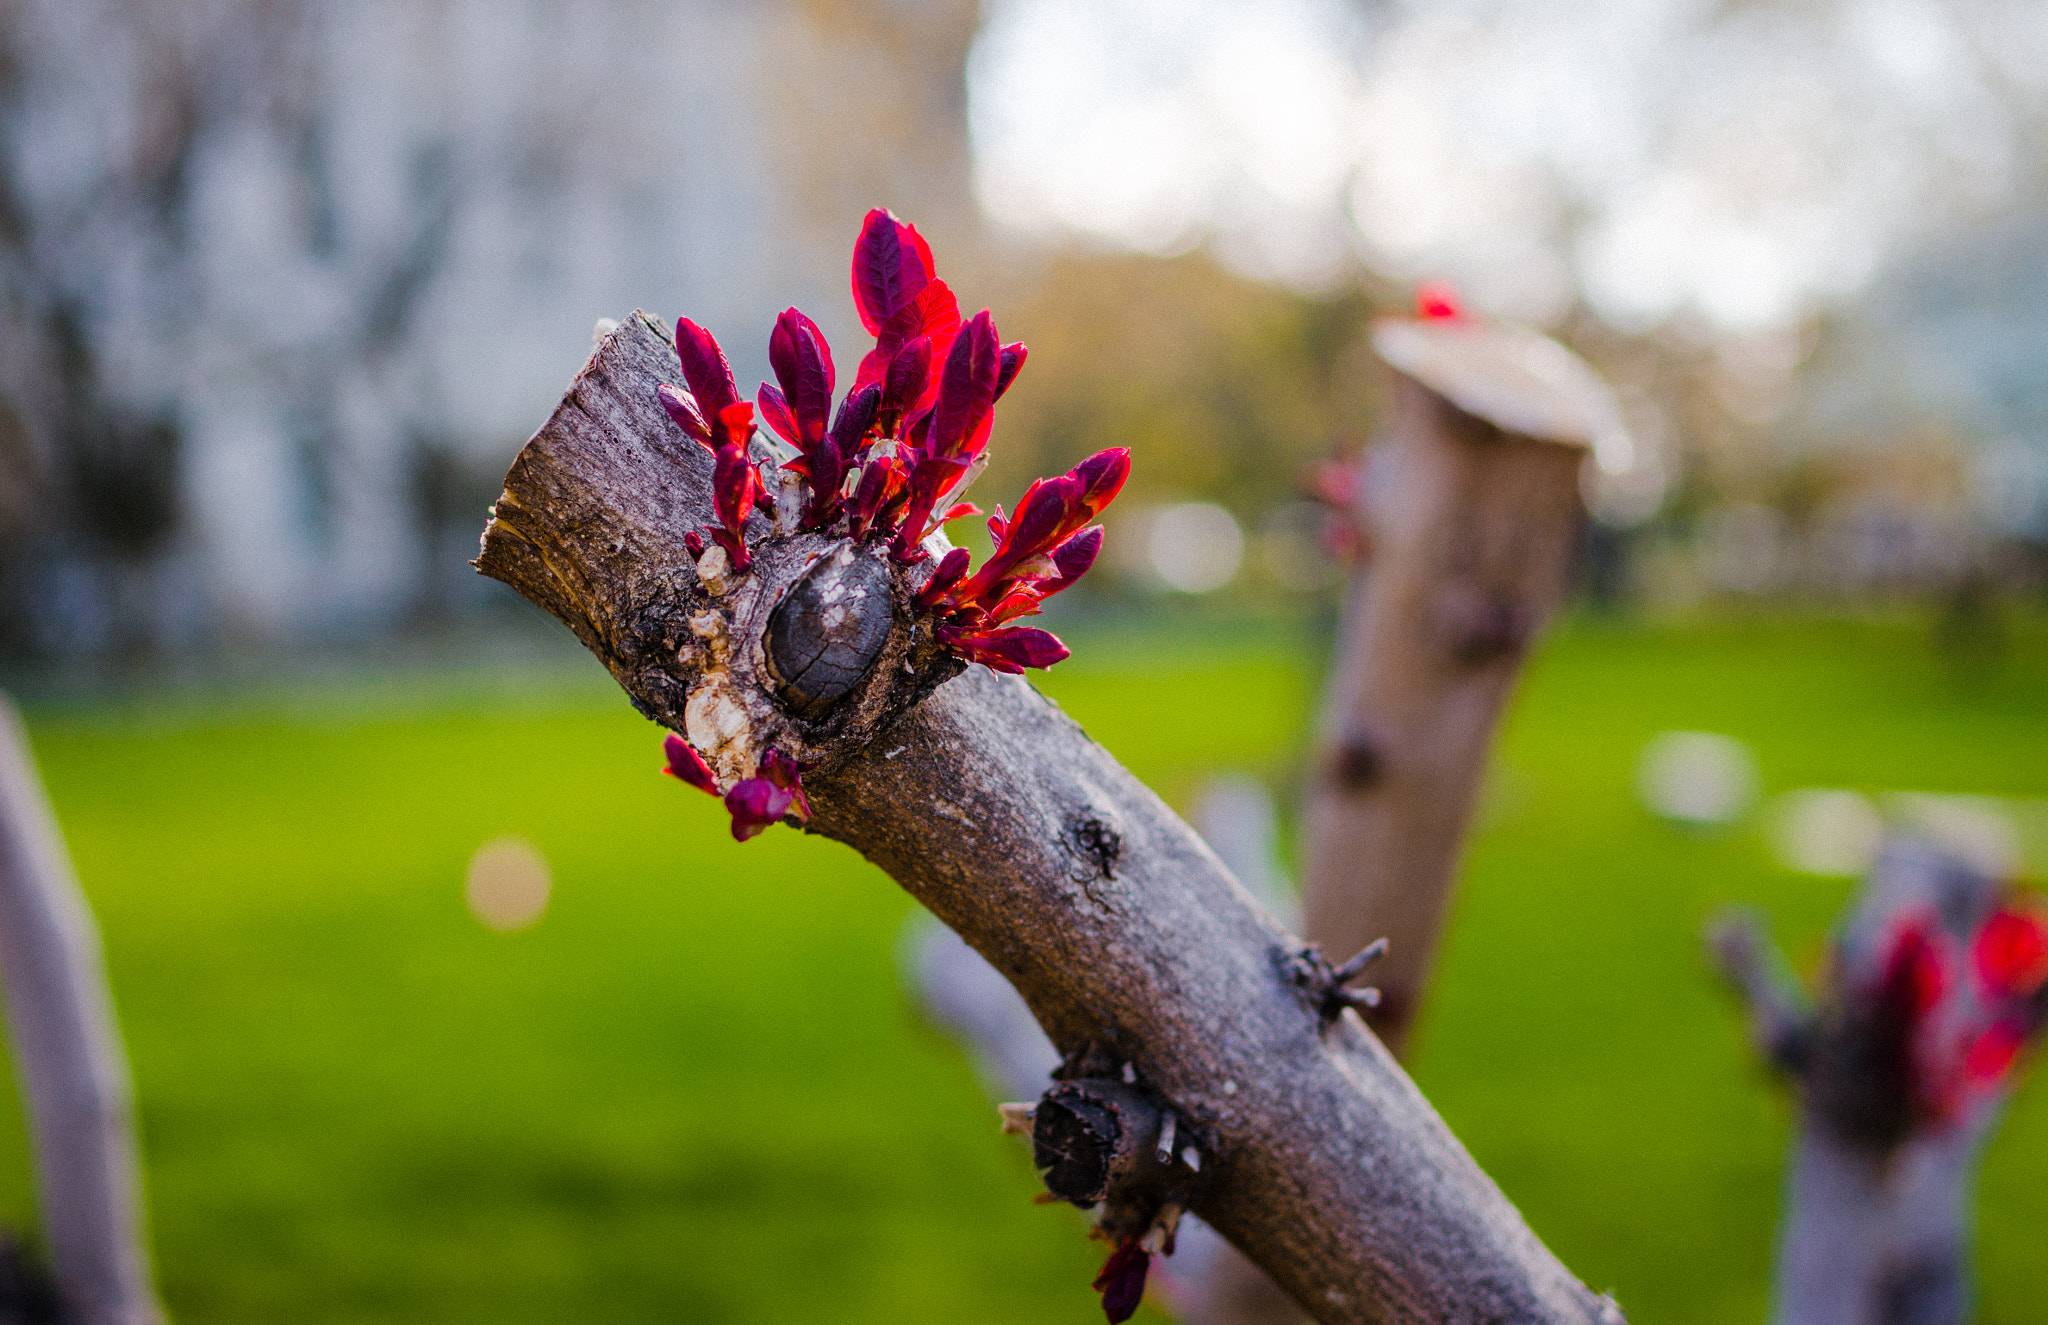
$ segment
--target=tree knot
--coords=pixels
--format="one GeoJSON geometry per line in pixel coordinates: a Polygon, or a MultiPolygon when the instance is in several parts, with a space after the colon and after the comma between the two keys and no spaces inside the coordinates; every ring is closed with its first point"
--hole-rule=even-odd
{"type": "Polygon", "coordinates": [[[1081,811],[1070,818],[1067,827],[1067,835],[1071,848],[1089,870],[1091,877],[1114,879],[1123,849],[1123,832],[1111,813],[1090,808],[1081,811]]]}

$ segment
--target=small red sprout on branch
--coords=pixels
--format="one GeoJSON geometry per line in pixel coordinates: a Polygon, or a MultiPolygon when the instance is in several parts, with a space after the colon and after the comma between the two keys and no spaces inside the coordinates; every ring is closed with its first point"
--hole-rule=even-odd
{"type": "MultiPolygon", "coordinates": [[[[783,472],[800,478],[804,496],[794,530],[773,519],[772,533],[815,532],[888,542],[891,557],[906,566],[930,561],[929,542],[948,521],[982,513],[962,498],[985,467],[995,407],[1028,357],[1022,343],[1003,344],[988,310],[962,322],[957,299],[935,272],[930,247],[915,229],[881,208],[868,214],[852,255],[851,286],[856,312],[875,345],[863,356],[851,388],[834,413],[835,369],[830,347],[814,321],[793,307],[778,316],[768,350],[776,384],[762,383],[755,402],[776,443],[756,433],[754,404],[740,398],[729,363],[711,333],[685,318],[677,322],[676,345],[688,390],[665,384],[657,394],[672,421],[714,454],[713,497],[719,524],[684,538],[710,586],[725,583],[702,558],[715,543],[735,574],[751,568],[746,525],[757,510],[773,517],[783,472]],[[777,476],[764,483],[764,462],[777,476]]],[[[1009,673],[1054,665],[1070,652],[1051,632],[1010,624],[1081,578],[1101,550],[1102,529],[1089,523],[1112,501],[1129,473],[1129,453],[1121,448],[1095,454],[1065,475],[1032,483],[1011,517],[990,519],[996,551],[971,577],[967,551],[953,548],[942,556],[916,601],[932,615],[939,644],[957,657],[1009,673]]],[[[808,815],[796,764],[771,749],[757,774],[724,792],[735,835],[743,840],[792,811],[808,815]]],[[[669,736],[669,773],[716,795],[719,781],[685,739],[669,736]]]]}
{"type": "Polygon", "coordinates": [[[1151,1258],[1136,1236],[1125,1239],[1108,1258],[1091,1287],[1102,1294],[1102,1307],[1110,1325],[1119,1325],[1133,1316],[1142,1301],[1151,1258]]]}
{"type": "MultiPolygon", "coordinates": [[[[744,523],[756,506],[763,491],[758,470],[748,451],[754,429],[753,406],[740,399],[728,360],[710,333],[687,319],[678,320],[676,342],[689,392],[665,385],[656,392],[666,411],[684,432],[707,447],[714,456],[713,499],[722,527],[710,531],[711,539],[726,552],[734,571],[744,571],[752,562],[744,540],[744,523]]],[[[694,533],[685,537],[693,556],[702,555],[703,535],[694,533]]]]}
{"type": "MultiPolygon", "coordinates": [[[[811,808],[800,784],[801,764],[772,747],[762,757],[756,776],[739,780],[722,797],[732,820],[731,830],[735,840],[746,841],[793,812],[801,820],[811,817],[811,808]]],[[[709,766],[684,737],[671,731],[663,740],[667,764],[662,772],[711,795],[719,796],[717,778],[709,766]]]]}
{"type": "Polygon", "coordinates": [[[1968,955],[1951,955],[1957,988],[1930,1010],[1926,1104],[1929,1113],[1944,1119],[1955,1118],[2003,1087],[2023,1049],[2048,1015],[2048,920],[2038,911],[2010,902],[1993,913],[1971,938],[1968,955]]]}
{"type": "Polygon", "coordinates": [[[727,792],[724,801],[732,819],[732,834],[737,841],[746,841],[793,812],[802,821],[811,817],[811,808],[801,786],[801,766],[793,759],[771,747],[762,757],[757,776],[739,781],[727,792]]]}
{"type": "Polygon", "coordinates": [[[1100,551],[1102,527],[1083,527],[1117,495],[1129,473],[1129,451],[1119,447],[1094,455],[1063,477],[1034,481],[1007,522],[999,510],[988,522],[997,547],[977,573],[963,583],[956,583],[969,564],[964,548],[950,552],[920,595],[920,601],[940,614],[939,639],[957,654],[1000,671],[1016,673],[1027,667],[1049,667],[1069,655],[1056,636],[1037,628],[1008,626],[1013,619],[1038,613],[1043,601],[1070,586],[1090,568],[1100,551]]]}

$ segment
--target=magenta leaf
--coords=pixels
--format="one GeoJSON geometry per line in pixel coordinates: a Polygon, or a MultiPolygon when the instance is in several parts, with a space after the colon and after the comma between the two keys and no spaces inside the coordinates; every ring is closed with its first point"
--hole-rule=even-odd
{"type": "Polygon", "coordinates": [[[940,495],[952,487],[969,465],[968,460],[944,457],[917,459],[912,466],[908,483],[908,503],[897,544],[896,555],[899,560],[913,561],[923,559],[924,553],[916,547],[930,532],[932,512],[940,495]]]}
{"type": "Polygon", "coordinates": [[[994,397],[998,400],[1008,389],[1023,365],[1028,355],[1028,349],[1021,341],[1001,346],[1000,358],[1001,364],[994,397]]]}
{"type": "Polygon", "coordinates": [[[872,384],[852,391],[842,402],[829,434],[844,466],[853,463],[864,444],[869,431],[874,427],[883,391],[881,386],[872,384]]]}
{"type": "Polygon", "coordinates": [[[924,290],[934,277],[929,248],[915,230],[882,208],[868,212],[854,251],[852,266],[852,287],[855,306],[868,334],[879,334],[885,324],[924,290]]]}
{"type": "Polygon", "coordinates": [[[931,577],[919,592],[919,602],[928,607],[938,602],[945,593],[964,576],[971,559],[970,551],[965,548],[953,548],[940,560],[931,577]]]}
{"type": "Polygon", "coordinates": [[[756,394],[761,417],[776,434],[792,445],[801,447],[803,442],[801,431],[791,412],[783,391],[770,384],[763,383],[756,394]]]}
{"type": "Polygon", "coordinates": [[[848,505],[850,537],[860,538],[881,518],[901,488],[903,473],[901,463],[893,459],[874,459],[865,464],[853,497],[848,505]]]}
{"type": "Polygon", "coordinates": [[[716,778],[709,766],[690,743],[679,734],[671,732],[664,739],[663,748],[667,763],[664,773],[716,797],[718,791],[716,778]]]}
{"type": "MultiPolygon", "coordinates": [[[[943,280],[933,280],[921,294],[885,325],[877,335],[877,347],[864,358],[856,383],[862,385],[882,380],[891,361],[902,345],[921,336],[931,339],[933,359],[942,361],[961,325],[957,299],[943,280]]],[[[936,387],[936,381],[928,384],[924,399],[927,404],[936,387]]]]}
{"type": "Polygon", "coordinates": [[[977,597],[983,596],[1010,578],[1017,565],[1049,551],[1062,536],[1080,496],[1080,483],[1070,474],[1051,479],[1036,480],[1027,490],[1005,528],[1000,544],[969,586],[977,597]]]}
{"type": "Polygon", "coordinates": [[[754,507],[756,478],[756,471],[746,456],[736,448],[721,448],[717,457],[714,475],[714,503],[723,522],[729,530],[737,531],[754,507]]]}
{"type": "Polygon", "coordinates": [[[1103,527],[1096,525],[1074,535],[1061,544],[1052,554],[1052,561],[1059,574],[1059,579],[1041,587],[1040,597],[1048,597],[1069,587],[1091,568],[1100,551],[1103,537],[1103,527]]]}
{"type": "Polygon", "coordinates": [[[1135,1238],[1127,1238],[1108,1258],[1092,1285],[1102,1295],[1102,1306],[1110,1325],[1119,1325],[1133,1316],[1141,1303],[1149,1268],[1150,1254],[1141,1247],[1135,1238]]]}
{"type": "Polygon", "coordinates": [[[741,400],[729,363],[715,339],[708,331],[686,318],[679,318],[676,330],[676,344],[684,375],[699,409],[707,420],[715,419],[720,413],[741,400]]]}
{"type": "Polygon", "coordinates": [[[801,774],[804,768],[795,759],[771,747],[761,759],[760,774],[776,786],[790,792],[799,818],[808,819],[811,815],[811,808],[801,785],[801,774]]]}
{"type": "Polygon", "coordinates": [[[956,337],[947,356],[935,405],[926,453],[935,456],[961,455],[992,407],[1000,368],[1000,345],[990,313],[983,309],[956,337]]]}
{"type": "Polygon", "coordinates": [[[829,348],[821,332],[810,319],[794,307],[779,316],[770,340],[770,361],[791,412],[812,444],[823,438],[827,431],[836,381],[829,348]]]}
{"type": "Polygon", "coordinates": [[[721,444],[716,448],[712,481],[713,506],[724,528],[712,531],[712,538],[728,551],[734,570],[745,570],[752,562],[744,543],[744,525],[763,495],[756,466],[749,456],[746,443],[751,430],[752,406],[744,401],[727,408],[718,417],[718,433],[721,444]]]}
{"type": "Polygon", "coordinates": [[[929,336],[920,336],[903,343],[890,361],[883,382],[877,418],[885,435],[893,433],[907,413],[923,395],[929,375],[932,346],[929,336]]]}
{"type": "Polygon", "coordinates": [[[731,817],[731,831],[735,840],[745,842],[779,821],[795,800],[794,793],[762,777],[743,779],[725,794],[724,803],[731,817]]]}
{"type": "Polygon", "coordinates": [[[802,766],[796,760],[771,747],[762,756],[756,776],[736,783],[723,799],[732,819],[732,832],[735,840],[746,841],[794,811],[799,819],[809,819],[811,808],[801,786],[802,766]]]}
{"type": "Polygon", "coordinates": [[[893,318],[884,332],[885,338],[893,338],[898,345],[923,335],[932,339],[932,354],[935,359],[943,357],[961,326],[961,320],[957,299],[945,281],[934,279],[893,318]]]}
{"type": "Polygon", "coordinates": [[[751,402],[739,401],[725,407],[711,419],[714,447],[718,449],[730,448],[745,451],[754,429],[754,408],[751,402]]]}
{"type": "Polygon", "coordinates": [[[1025,668],[1048,668],[1069,656],[1069,651],[1057,637],[1041,629],[1029,627],[1014,627],[966,637],[962,642],[971,661],[980,662],[994,670],[1020,674],[1025,668]]]}
{"type": "Polygon", "coordinates": [[[710,428],[692,395],[688,392],[672,385],[663,384],[657,388],[657,396],[667,413],[686,435],[708,447],[712,445],[710,428]]]}
{"type": "Polygon", "coordinates": [[[1081,485],[1082,522],[1092,518],[1108,506],[1120,492],[1130,472],[1130,454],[1128,448],[1110,448],[1089,457],[1069,472],[1081,485]]]}

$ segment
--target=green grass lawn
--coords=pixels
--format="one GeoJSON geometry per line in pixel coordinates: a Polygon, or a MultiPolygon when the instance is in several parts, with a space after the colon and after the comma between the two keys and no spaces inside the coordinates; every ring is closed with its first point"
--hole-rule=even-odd
{"type": "MultiPolygon", "coordinates": [[[[1100,1258],[1069,1211],[1032,1206],[1033,1176],[955,1051],[919,1024],[898,990],[894,952],[911,903],[847,849],[781,830],[735,846],[714,803],[656,775],[657,739],[591,664],[588,682],[482,693],[425,682],[403,700],[338,696],[40,710],[30,716],[47,779],[102,925],[138,1085],[161,1282],[180,1321],[1080,1322],[1099,1319],[1087,1282],[1100,1258]],[[554,869],[553,907],[530,931],[489,933],[463,907],[461,873],[479,843],[508,832],[535,842],[554,869]]],[[[1426,1092],[1565,1262],[1647,1322],[1761,1322],[1788,1110],[1746,1053],[1736,1016],[1703,975],[1696,935],[1704,915],[1728,899],[1762,903],[1797,957],[1809,960],[1850,885],[1783,872],[1753,825],[1710,836],[1671,830],[1637,808],[1630,776],[1645,740],[1668,727],[1725,730],[1754,744],[1769,791],[1816,784],[2048,795],[2048,629],[2019,629],[1998,678],[1962,688],[1936,664],[1921,627],[1752,623],[1637,629],[1579,623],[1550,641],[1515,705],[1415,1068],[1426,1092]]],[[[1042,683],[1095,735],[1179,805],[1214,771],[1242,769],[1291,785],[1318,669],[1292,633],[1213,650],[1105,636],[1042,683]]],[[[2022,1091],[1987,1162],[1982,1219],[1983,1321],[2018,1324],[2048,1292],[2048,1099],[2022,1091]]],[[[17,1110],[0,1107],[0,1220],[25,1223],[33,1210],[17,1110]]]]}

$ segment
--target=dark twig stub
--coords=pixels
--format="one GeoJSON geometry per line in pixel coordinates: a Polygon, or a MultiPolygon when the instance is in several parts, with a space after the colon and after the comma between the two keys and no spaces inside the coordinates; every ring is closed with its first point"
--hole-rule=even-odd
{"type": "Polygon", "coordinates": [[[1332,967],[1316,944],[1285,952],[1282,962],[1289,978],[1302,992],[1306,1001],[1326,1027],[1348,1008],[1365,1010],[1379,1007],[1382,1000],[1381,990],[1372,986],[1355,989],[1345,987],[1388,952],[1388,940],[1383,937],[1374,941],[1341,965],[1332,967]]]}

